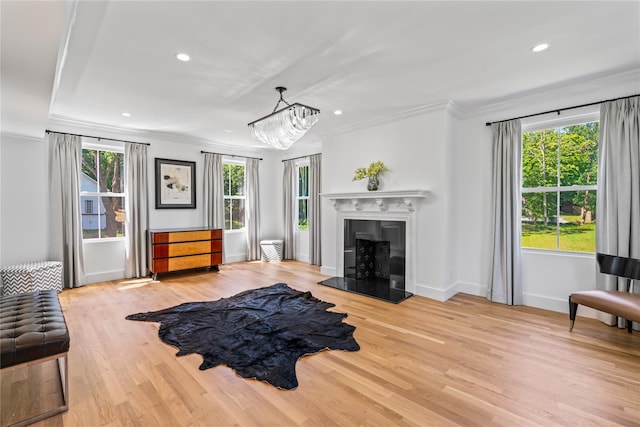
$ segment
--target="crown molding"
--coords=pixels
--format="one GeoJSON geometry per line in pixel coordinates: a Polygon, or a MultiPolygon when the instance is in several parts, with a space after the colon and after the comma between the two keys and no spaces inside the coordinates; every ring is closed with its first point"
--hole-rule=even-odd
{"type": "Polygon", "coordinates": [[[128,128],[77,120],[57,115],[50,115],[48,125],[49,130],[61,132],[69,132],[86,133],[96,137],[104,138],[125,139],[137,142],[153,143],[155,141],[159,141],[192,145],[208,150],[223,151],[229,155],[255,155],[259,156],[266,152],[269,148],[255,147],[241,147],[234,145],[181,134],[128,128]]]}
{"type": "Polygon", "coordinates": [[[473,106],[469,105],[465,107],[466,113],[464,118],[474,118],[511,109],[522,109],[522,105],[535,104],[542,102],[552,102],[557,105],[558,100],[571,96],[580,97],[587,102],[595,96],[599,98],[604,95],[591,95],[589,90],[585,90],[585,86],[595,86],[609,93],[605,97],[625,96],[637,92],[638,83],[640,79],[640,68],[631,68],[614,72],[600,73],[569,80],[539,88],[521,92],[498,98],[473,106]],[[625,87],[635,87],[635,91],[629,92],[625,87]]]}
{"type": "Polygon", "coordinates": [[[44,141],[44,136],[42,137],[37,137],[29,135],[23,134],[19,134],[11,132],[6,132],[2,131],[1,133],[0,131],[0,138],[4,139],[5,138],[9,138],[23,140],[32,142],[36,142],[40,143],[44,141]]]}
{"type": "Polygon", "coordinates": [[[465,118],[467,113],[465,109],[464,109],[458,104],[454,101],[450,99],[447,103],[445,108],[447,112],[457,119],[463,119],[465,118]]]}
{"type": "Polygon", "coordinates": [[[51,114],[48,121],[48,127],[62,127],[68,129],[78,129],[81,131],[91,131],[108,132],[122,137],[127,136],[127,137],[144,136],[148,131],[102,124],[94,122],[84,121],[74,119],[63,116],[51,114]]]}
{"type": "MultiPolygon", "coordinates": [[[[440,101],[411,108],[370,119],[369,119],[332,130],[324,133],[319,136],[323,137],[332,136],[369,128],[383,124],[398,121],[407,118],[432,112],[443,111],[448,111],[448,108],[452,101],[448,100],[446,101],[440,101]]],[[[461,110],[458,106],[456,110],[461,110]]]]}

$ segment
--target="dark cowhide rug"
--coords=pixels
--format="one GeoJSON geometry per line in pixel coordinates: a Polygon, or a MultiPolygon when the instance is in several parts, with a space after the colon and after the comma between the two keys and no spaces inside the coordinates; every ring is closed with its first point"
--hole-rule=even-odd
{"type": "Polygon", "coordinates": [[[294,290],[282,282],[271,286],[247,291],[215,301],[186,303],[163,310],[129,315],[125,319],[155,322],[160,322],[159,337],[165,342],[179,349],[177,356],[198,353],[204,357],[199,369],[203,370],[223,364],[233,368],[241,377],[262,380],[282,389],[295,389],[298,384],[295,371],[295,364],[300,357],[327,349],[358,351],[359,346],[353,337],[354,327],[341,321],[347,314],[326,311],[335,304],[319,300],[310,293],[294,290]]]}

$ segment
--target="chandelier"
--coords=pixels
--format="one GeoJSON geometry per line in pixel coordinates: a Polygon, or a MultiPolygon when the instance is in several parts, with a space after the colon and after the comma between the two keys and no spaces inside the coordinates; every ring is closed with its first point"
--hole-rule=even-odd
{"type": "Polygon", "coordinates": [[[318,121],[320,110],[315,108],[304,105],[298,103],[290,104],[285,101],[282,94],[286,89],[285,87],[276,87],[275,89],[280,93],[280,97],[272,113],[262,118],[247,124],[253,137],[257,140],[283,150],[287,149],[295,142],[299,139],[318,121]],[[280,102],[284,102],[287,106],[277,111],[280,102]]]}

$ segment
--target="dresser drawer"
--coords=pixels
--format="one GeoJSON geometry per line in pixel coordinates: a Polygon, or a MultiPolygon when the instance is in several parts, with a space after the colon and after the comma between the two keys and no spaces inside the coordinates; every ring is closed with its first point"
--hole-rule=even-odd
{"type": "Polygon", "coordinates": [[[168,244],[159,244],[153,245],[153,258],[162,258],[179,256],[203,254],[212,252],[213,241],[206,241],[188,242],[168,244]]]}
{"type": "MultiPolygon", "coordinates": [[[[157,233],[153,234],[153,244],[162,243],[189,242],[191,241],[208,240],[212,239],[212,232],[222,231],[220,230],[199,230],[197,231],[171,232],[157,233]]],[[[216,238],[221,238],[221,235],[216,238]]]]}
{"type": "Polygon", "coordinates": [[[200,255],[185,256],[181,257],[167,258],[153,260],[153,273],[159,273],[196,268],[207,267],[211,266],[212,254],[202,254],[200,255]]]}

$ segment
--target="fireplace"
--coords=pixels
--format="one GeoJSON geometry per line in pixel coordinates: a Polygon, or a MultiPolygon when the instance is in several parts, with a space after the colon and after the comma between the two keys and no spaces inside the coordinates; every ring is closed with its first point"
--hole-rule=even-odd
{"type": "Polygon", "coordinates": [[[344,277],[355,279],[368,279],[372,278],[387,279],[392,281],[392,286],[404,290],[405,262],[406,251],[405,246],[405,235],[406,229],[405,222],[399,221],[390,221],[347,219],[344,223],[344,269],[343,273],[344,277]]]}
{"type": "Polygon", "coordinates": [[[426,197],[426,191],[412,192],[381,192],[359,193],[324,194],[332,203],[337,212],[336,231],[336,277],[321,281],[321,284],[369,296],[391,302],[397,303],[411,296],[415,285],[415,254],[414,211],[418,200],[426,197]]]}

